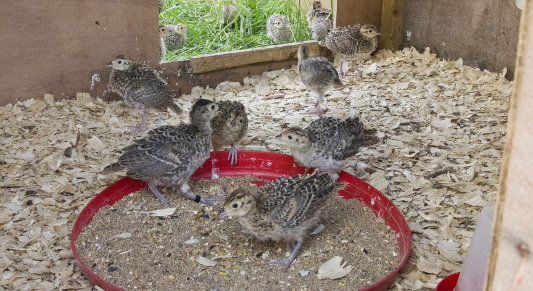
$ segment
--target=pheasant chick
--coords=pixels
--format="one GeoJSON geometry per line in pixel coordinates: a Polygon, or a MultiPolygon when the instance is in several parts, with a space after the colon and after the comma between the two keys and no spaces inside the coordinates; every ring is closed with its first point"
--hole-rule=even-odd
{"type": "Polygon", "coordinates": [[[209,203],[212,199],[206,199],[192,193],[187,182],[189,178],[210,156],[211,136],[210,122],[218,113],[218,105],[208,100],[200,99],[194,104],[190,113],[190,124],[181,124],[177,126],[162,126],[149,131],[146,137],[136,141],[131,145],[123,149],[123,153],[116,162],[102,169],[105,174],[126,169],[126,175],[132,178],[142,180],[147,182],[150,190],[157,196],[162,205],[168,205],[169,201],[163,197],[157,188],[159,186],[179,186],[182,194],[198,202],[209,203]]]}
{"type": "Polygon", "coordinates": [[[114,58],[107,66],[112,68],[109,81],[110,90],[120,95],[126,103],[142,110],[142,119],[140,123],[130,127],[137,132],[146,129],[146,121],[147,109],[152,108],[162,110],[169,108],[178,114],[182,112],[181,108],[173,102],[173,98],[176,94],[159,75],[157,71],[148,66],[134,61],[126,56],[121,55],[114,58]]]}
{"type": "Polygon", "coordinates": [[[159,25],[160,46],[160,63],[164,62],[165,61],[166,49],[164,39],[169,33],[169,28],[164,25],[159,25]]]}
{"type": "Polygon", "coordinates": [[[332,14],[330,9],[323,9],[320,1],[315,1],[312,8],[308,11],[307,15],[308,27],[312,33],[312,39],[316,40],[323,39],[327,36],[328,32],[333,28],[333,19],[332,14]]]}
{"type": "Polygon", "coordinates": [[[174,25],[166,25],[169,30],[169,31],[168,35],[164,37],[164,42],[167,49],[171,51],[176,50],[182,47],[183,47],[186,42],[187,38],[187,34],[189,30],[185,24],[181,23],[174,25]]]}
{"type": "Polygon", "coordinates": [[[309,57],[309,47],[306,45],[301,45],[298,50],[298,69],[302,82],[313,92],[318,93],[318,98],[315,109],[312,113],[321,114],[322,110],[320,106],[324,98],[326,91],[333,86],[338,88],[343,86],[343,84],[339,78],[338,72],[332,64],[324,57],[309,57]]]}
{"type": "Polygon", "coordinates": [[[351,61],[360,78],[363,76],[357,64],[358,60],[363,60],[370,57],[370,54],[376,50],[378,46],[378,41],[377,37],[379,34],[375,26],[367,24],[362,27],[358,25],[352,26],[339,27],[334,29],[329,32],[326,38],[326,46],[336,55],[340,58],[340,67],[339,71],[342,77],[344,77],[344,73],[342,67],[344,61],[351,61]]]}
{"type": "Polygon", "coordinates": [[[267,37],[275,43],[285,43],[290,41],[292,37],[291,24],[288,18],[284,15],[277,13],[271,15],[267,21],[266,26],[267,37]]]}
{"type": "Polygon", "coordinates": [[[259,188],[255,195],[240,189],[236,190],[226,197],[222,216],[238,217],[239,221],[245,232],[254,236],[260,240],[270,240],[279,241],[284,238],[290,254],[289,258],[275,261],[270,261],[269,264],[283,264],[286,271],[295,259],[302,244],[307,231],[318,223],[320,211],[329,195],[335,187],[330,174],[316,172],[312,175],[299,175],[291,177],[281,177],[259,188]]]}
{"type": "Polygon", "coordinates": [[[216,151],[222,150],[222,147],[226,145],[231,145],[228,158],[231,165],[235,165],[238,161],[236,144],[246,135],[248,128],[248,120],[246,111],[244,106],[242,103],[234,101],[222,101],[217,103],[219,107],[219,115],[211,121],[212,133],[212,139],[213,149],[216,151]]]}

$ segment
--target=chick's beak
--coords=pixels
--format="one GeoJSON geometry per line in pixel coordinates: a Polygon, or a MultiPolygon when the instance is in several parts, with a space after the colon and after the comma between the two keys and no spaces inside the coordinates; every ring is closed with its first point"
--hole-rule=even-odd
{"type": "Polygon", "coordinates": [[[221,207],[219,215],[220,218],[224,218],[224,217],[228,216],[228,214],[223,207],[222,209],[221,207]]]}
{"type": "Polygon", "coordinates": [[[230,123],[231,126],[235,126],[236,125],[236,121],[234,120],[233,119],[230,123]]]}
{"type": "Polygon", "coordinates": [[[279,134],[274,137],[278,138],[281,138],[282,136],[281,132],[280,134],[279,134]]]}
{"type": "Polygon", "coordinates": [[[111,67],[112,65],[112,61],[108,63],[107,66],[107,67],[111,67]]]}

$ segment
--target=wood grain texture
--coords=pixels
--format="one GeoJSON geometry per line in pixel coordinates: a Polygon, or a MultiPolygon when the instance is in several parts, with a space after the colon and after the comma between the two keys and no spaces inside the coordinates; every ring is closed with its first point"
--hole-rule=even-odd
{"type": "Polygon", "coordinates": [[[317,41],[304,41],[304,42],[284,44],[257,48],[247,49],[236,51],[225,52],[206,55],[195,56],[190,59],[192,71],[193,74],[198,74],[220,70],[263,62],[270,62],[291,60],[297,58],[297,51],[300,45],[304,44],[308,45],[312,56],[318,55],[320,50],[317,41]]]}
{"type": "Polygon", "coordinates": [[[106,68],[107,63],[119,54],[124,54],[136,60],[141,60],[154,64],[158,64],[159,45],[158,32],[158,1],[128,0],[103,1],[99,0],[67,0],[45,1],[19,0],[17,1],[2,1],[0,12],[0,70],[0,105],[36,97],[41,97],[46,93],[54,94],[58,98],[74,97],[77,92],[91,92],[92,97],[101,96],[106,89],[110,70],[106,68]],[[95,83],[91,91],[92,77],[96,73],[101,81],[95,83]]]}
{"type": "Polygon", "coordinates": [[[340,26],[339,27],[350,25],[359,24],[363,25],[366,24],[371,24],[380,29],[381,7],[382,4],[380,0],[334,0],[334,7],[335,11],[334,18],[334,27],[340,26]]]}
{"type": "Polygon", "coordinates": [[[515,5],[513,0],[494,1],[490,0],[467,1],[459,0],[438,1],[434,0],[404,0],[404,15],[402,47],[416,47],[420,52],[428,47],[441,58],[453,60],[460,58],[464,59],[464,64],[495,72],[501,72],[505,66],[508,70],[506,77],[511,80],[514,71],[518,37],[520,11],[515,5]]]}
{"type": "Polygon", "coordinates": [[[402,33],[404,10],[404,0],[382,0],[382,6],[379,45],[379,49],[390,49],[395,50],[400,48],[402,39],[402,33]]]}
{"type": "Polygon", "coordinates": [[[533,105],[533,45],[533,3],[529,1],[522,15],[515,77],[516,83],[512,95],[510,112],[507,130],[507,140],[504,152],[493,232],[491,251],[485,285],[485,290],[507,290],[520,291],[533,290],[533,257],[531,253],[526,256],[519,249],[519,245],[533,251],[533,178],[531,174],[533,170],[533,120],[531,116],[533,105]],[[513,287],[521,276],[522,278],[521,284],[513,287]]]}

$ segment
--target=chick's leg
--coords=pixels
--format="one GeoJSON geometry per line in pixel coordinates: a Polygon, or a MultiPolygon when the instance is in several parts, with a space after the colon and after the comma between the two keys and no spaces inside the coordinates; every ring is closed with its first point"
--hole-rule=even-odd
{"type": "Polygon", "coordinates": [[[360,78],[364,77],[363,76],[356,61],[354,61],[356,60],[352,61],[353,66],[357,73],[359,77],[360,78]]]}
{"type": "Polygon", "coordinates": [[[284,264],[285,266],[285,271],[287,270],[295,259],[299,250],[299,249],[303,243],[303,241],[297,241],[296,245],[294,248],[294,249],[290,255],[289,258],[275,261],[271,261],[267,263],[269,264],[284,264]]]}
{"type": "Polygon", "coordinates": [[[343,78],[344,78],[345,75],[343,69],[343,61],[341,60],[340,62],[339,73],[342,79],[343,78]]]}
{"type": "Polygon", "coordinates": [[[129,125],[128,127],[133,131],[142,131],[146,128],[147,110],[145,109],[143,109],[142,117],[141,122],[135,125],[129,125]]]}
{"type": "Polygon", "coordinates": [[[184,182],[180,187],[181,194],[189,198],[194,200],[195,202],[200,203],[211,205],[212,203],[213,202],[221,200],[220,198],[204,198],[198,195],[193,194],[190,190],[190,187],[187,182],[184,182]]]}
{"type": "Polygon", "coordinates": [[[318,92],[319,97],[318,98],[316,105],[315,110],[308,113],[309,114],[322,114],[323,111],[322,110],[320,107],[320,106],[323,101],[325,95],[324,92],[318,92]]]}
{"type": "Polygon", "coordinates": [[[236,165],[238,157],[237,156],[237,149],[235,145],[233,144],[231,144],[230,151],[229,150],[228,160],[230,161],[230,165],[236,165]]]}
{"type": "Polygon", "coordinates": [[[162,203],[159,205],[169,205],[169,201],[163,197],[161,193],[158,191],[157,187],[153,181],[149,181],[151,182],[148,182],[149,189],[155,194],[160,201],[162,203]]]}

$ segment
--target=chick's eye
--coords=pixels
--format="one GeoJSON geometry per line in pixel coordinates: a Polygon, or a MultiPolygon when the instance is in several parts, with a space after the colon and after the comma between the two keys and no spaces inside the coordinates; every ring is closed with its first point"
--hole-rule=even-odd
{"type": "Polygon", "coordinates": [[[240,121],[241,125],[243,123],[243,119],[240,119],[239,123],[240,121]]]}
{"type": "Polygon", "coordinates": [[[236,209],[237,207],[238,209],[238,203],[233,203],[232,206],[232,208],[236,209]]]}
{"type": "Polygon", "coordinates": [[[290,135],[288,136],[289,140],[292,140],[292,136],[290,135]]]}
{"type": "Polygon", "coordinates": [[[118,64],[122,64],[122,61],[118,61],[118,64]]]}
{"type": "Polygon", "coordinates": [[[215,109],[215,105],[212,105],[211,108],[213,111],[215,109]]]}

